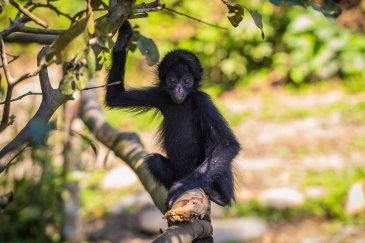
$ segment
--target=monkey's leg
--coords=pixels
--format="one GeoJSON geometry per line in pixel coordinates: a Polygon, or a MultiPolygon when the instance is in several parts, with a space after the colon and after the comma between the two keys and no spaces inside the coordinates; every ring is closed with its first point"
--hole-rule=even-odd
{"type": "Polygon", "coordinates": [[[156,180],[162,184],[168,189],[170,188],[173,183],[173,182],[177,180],[177,174],[174,170],[169,159],[157,153],[153,154],[148,155],[145,159],[145,163],[146,162],[150,171],[155,179],[156,180]]]}

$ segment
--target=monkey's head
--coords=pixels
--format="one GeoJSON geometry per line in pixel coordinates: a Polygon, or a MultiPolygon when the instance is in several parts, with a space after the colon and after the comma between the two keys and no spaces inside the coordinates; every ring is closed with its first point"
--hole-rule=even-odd
{"type": "Polygon", "coordinates": [[[192,92],[197,90],[200,86],[200,82],[202,78],[203,69],[199,60],[197,56],[191,52],[184,50],[175,50],[168,53],[162,60],[158,66],[158,76],[160,81],[159,86],[168,93],[172,100],[177,104],[183,103],[187,96],[192,92]]]}

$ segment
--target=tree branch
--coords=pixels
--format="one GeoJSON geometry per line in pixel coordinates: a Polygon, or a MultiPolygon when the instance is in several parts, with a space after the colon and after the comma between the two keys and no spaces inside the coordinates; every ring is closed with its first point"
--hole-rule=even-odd
{"type": "Polygon", "coordinates": [[[70,20],[72,23],[73,19],[70,15],[64,13],[57,9],[54,5],[50,4],[50,3],[48,0],[46,4],[36,2],[32,2],[32,6],[33,5],[31,9],[34,10],[32,9],[39,8],[46,8],[50,9],[55,12],[58,16],[63,16],[70,20]]]}
{"type": "Polygon", "coordinates": [[[48,26],[46,22],[42,20],[38,17],[32,13],[27,9],[13,0],[9,0],[9,3],[13,5],[16,8],[22,13],[39,25],[45,28],[48,28],[48,26]]]}
{"type": "Polygon", "coordinates": [[[40,34],[54,35],[58,35],[65,31],[65,30],[48,29],[44,29],[29,27],[22,25],[21,25],[17,27],[16,31],[19,32],[27,33],[40,34]]]}
{"type": "Polygon", "coordinates": [[[184,242],[189,243],[196,239],[207,237],[211,236],[213,233],[213,229],[211,223],[205,220],[197,220],[193,222],[183,222],[177,223],[173,226],[169,227],[166,231],[153,241],[153,243],[180,243],[184,242]]]}
{"type": "MultiPolygon", "coordinates": [[[[32,95],[43,95],[42,93],[34,92],[30,91],[26,93],[15,98],[10,100],[10,102],[13,102],[21,99],[27,96],[32,95]]],[[[0,102],[0,105],[2,105],[6,103],[7,102],[4,101],[0,102]]]]}
{"type": "MultiPolygon", "coordinates": [[[[38,64],[38,70],[42,92],[42,100],[40,106],[35,114],[27,124],[12,141],[3,148],[0,152],[0,173],[4,171],[10,164],[13,159],[18,155],[20,151],[24,150],[29,144],[31,140],[30,127],[35,121],[47,123],[53,114],[57,109],[61,105],[67,101],[72,99],[72,96],[68,95],[64,95],[57,89],[52,89],[48,75],[47,66],[43,60],[49,48],[42,48],[37,58],[38,64]]],[[[35,72],[30,74],[34,74],[35,72]]]]}
{"type": "MultiPolygon", "coordinates": [[[[11,55],[6,53],[6,55],[8,55],[13,58],[13,60],[12,58],[9,62],[8,60],[8,64],[9,64],[18,59],[20,57],[18,56],[11,55]]],[[[3,68],[3,65],[0,65],[1,68],[3,68]]]]}
{"type": "Polygon", "coordinates": [[[2,117],[0,124],[0,133],[8,127],[10,123],[9,124],[10,107],[13,88],[12,81],[13,83],[13,79],[12,77],[9,69],[8,62],[6,54],[5,45],[3,40],[1,36],[0,37],[0,54],[2,62],[2,66],[4,71],[7,84],[7,88],[2,117]]]}
{"type": "MultiPolygon", "coordinates": [[[[155,204],[163,214],[167,211],[166,205],[167,195],[167,190],[161,185],[154,180],[149,170],[144,162],[144,159],[147,153],[137,134],[133,133],[122,132],[110,126],[107,121],[104,113],[101,108],[97,98],[96,90],[94,89],[81,92],[81,100],[80,117],[96,138],[98,140],[114,152],[116,156],[120,158],[132,168],[139,178],[146,190],[150,195],[155,204]]],[[[171,227],[155,241],[160,243],[165,242],[190,242],[194,239],[208,237],[212,235],[212,226],[207,220],[197,220],[193,222],[181,222],[176,223],[171,227]]],[[[95,86],[94,81],[90,81],[87,87],[95,86]]]]}

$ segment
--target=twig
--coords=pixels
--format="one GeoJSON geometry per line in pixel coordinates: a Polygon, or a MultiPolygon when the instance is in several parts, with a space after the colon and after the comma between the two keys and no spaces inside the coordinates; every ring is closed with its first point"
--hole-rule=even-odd
{"type": "MultiPolygon", "coordinates": [[[[73,15],[75,16],[71,17],[72,18],[72,22],[74,22],[76,19],[78,17],[83,16],[81,15],[85,13],[89,11],[88,10],[82,10],[80,11],[73,15]]],[[[102,8],[100,9],[92,9],[93,12],[100,11],[108,11],[108,9],[106,8],[102,8]]]]}
{"type": "Polygon", "coordinates": [[[48,0],[46,4],[40,3],[32,3],[33,6],[30,9],[30,11],[32,11],[36,8],[47,8],[52,10],[59,16],[63,16],[65,17],[72,22],[73,22],[73,18],[68,14],[62,12],[53,5],[52,5],[48,0]]]}
{"type": "MultiPolygon", "coordinates": [[[[13,102],[21,99],[27,96],[32,95],[42,95],[42,93],[38,92],[34,92],[30,91],[26,93],[19,96],[15,98],[10,100],[10,102],[13,102]]],[[[7,101],[2,101],[1,103],[0,101],[0,105],[6,104],[4,103],[7,101]]]]}
{"type": "Polygon", "coordinates": [[[11,83],[13,79],[12,77],[8,66],[9,62],[8,62],[6,54],[4,41],[1,35],[0,36],[0,52],[1,56],[2,64],[3,69],[8,83],[9,84],[11,83]]]}
{"type": "MultiPolygon", "coordinates": [[[[27,96],[32,95],[42,95],[44,94],[40,92],[36,92],[30,91],[28,92],[23,94],[17,97],[10,100],[10,102],[13,102],[21,99],[27,96]]],[[[115,82],[107,84],[97,86],[89,87],[80,90],[83,91],[94,89],[102,88],[119,84],[122,82],[120,81],[116,81],[118,82],[115,82]]],[[[0,101],[0,105],[4,105],[6,102],[7,101],[2,101],[1,103],[0,101]]]]}
{"type": "Polygon", "coordinates": [[[4,167],[1,163],[0,166],[0,173],[5,170],[6,170],[13,164],[15,163],[12,163],[14,160],[15,159],[21,154],[22,154],[27,147],[26,146],[22,146],[16,151],[15,152],[15,153],[11,155],[11,159],[10,157],[8,162],[4,167]]]}
{"type": "Polygon", "coordinates": [[[204,24],[212,27],[220,29],[226,30],[228,29],[217,25],[212,24],[196,18],[191,16],[184,13],[179,12],[173,9],[167,8],[169,7],[164,7],[163,9],[167,10],[174,13],[188,18],[204,24]]]}
{"type": "Polygon", "coordinates": [[[24,80],[35,76],[44,68],[47,67],[53,63],[53,61],[52,61],[48,63],[46,62],[42,63],[41,65],[37,67],[37,69],[31,72],[24,74],[13,81],[12,85],[15,86],[24,80]]]}
{"type": "Polygon", "coordinates": [[[94,89],[106,87],[113,86],[119,84],[121,84],[121,81],[118,81],[111,83],[97,86],[87,87],[81,90],[82,91],[94,89]]]}
{"type": "Polygon", "coordinates": [[[10,3],[21,12],[29,18],[33,20],[36,23],[45,28],[48,28],[48,26],[46,22],[42,20],[38,17],[32,13],[27,9],[21,5],[20,5],[13,0],[9,0],[10,3]]]}
{"type": "Polygon", "coordinates": [[[12,98],[13,84],[12,86],[13,79],[12,77],[8,66],[8,62],[6,54],[5,45],[3,40],[1,36],[0,37],[0,52],[2,63],[3,69],[5,74],[7,85],[6,97],[5,98],[3,111],[2,118],[0,124],[0,132],[1,132],[6,129],[9,125],[10,104],[11,96],[12,98]]]}

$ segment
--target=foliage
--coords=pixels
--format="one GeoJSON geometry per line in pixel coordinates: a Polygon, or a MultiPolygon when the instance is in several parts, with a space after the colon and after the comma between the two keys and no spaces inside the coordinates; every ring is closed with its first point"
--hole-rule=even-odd
{"type": "MultiPolygon", "coordinates": [[[[62,199],[63,183],[62,168],[51,163],[53,154],[51,150],[47,150],[43,148],[34,148],[31,152],[32,163],[28,160],[27,165],[32,173],[25,172],[20,176],[16,176],[17,170],[24,170],[16,166],[5,177],[1,177],[0,184],[3,188],[11,188],[14,190],[16,199],[6,208],[0,211],[0,221],[1,225],[0,232],[0,242],[45,242],[60,241],[60,236],[59,231],[62,224],[62,199]]],[[[21,162],[24,157],[19,157],[17,160],[21,162]]]]}
{"type": "MultiPolygon", "coordinates": [[[[205,66],[206,79],[205,83],[210,87],[215,84],[220,91],[239,86],[254,85],[261,85],[267,83],[281,84],[286,83],[298,87],[308,84],[325,81],[338,80],[350,86],[353,91],[364,89],[363,81],[365,76],[364,59],[364,49],[365,37],[338,26],[331,20],[313,10],[297,7],[290,8],[283,6],[276,8],[265,0],[247,3],[247,8],[256,10],[262,15],[263,29],[265,33],[265,40],[261,39],[254,21],[248,20],[246,15],[237,27],[224,30],[207,26],[170,15],[169,13],[149,15],[150,23],[155,28],[149,28],[143,24],[142,20],[132,20],[132,24],[140,25],[140,31],[147,34],[156,40],[162,53],[177,47],[193,50],[198,54],[205,66]],[[169,37],[160,33],[170,33],[169,37]]],[[[174,5],[178,10],[200,18],[210,22],[217,23],[221,26],[227,26],[227,9],[218,9],[214,3],[181,1],[174,5]],[[207,12],[215,12],[214,17],[201,12],[203,8],[207,12]]],[[[176,2],[174,1],[166,1],[167,6],[176,2]]],[[[137,73],[132,64],[132,72],[137,73]]]]}

